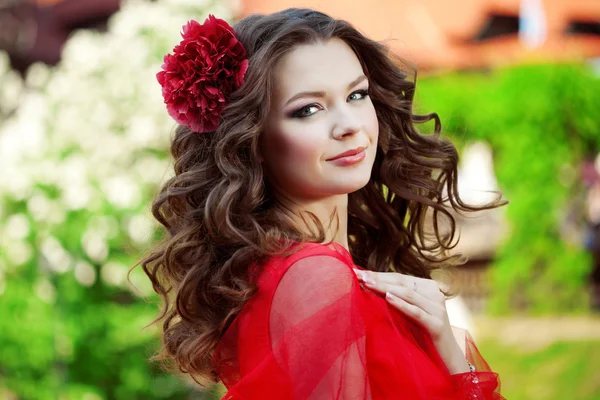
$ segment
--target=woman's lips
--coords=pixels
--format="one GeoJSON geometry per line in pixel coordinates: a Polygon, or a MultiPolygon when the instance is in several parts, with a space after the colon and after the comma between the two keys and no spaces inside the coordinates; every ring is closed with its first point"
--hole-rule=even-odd
{"type": "Polygon", "coordinates": [[[336,158],[328,160],[329,161],[336,164],[340,166],[346,166],[355,164],[362,161],[366,156],[366,152],[364,148],[361,151],[355,154],[336,158]]]}
{"type": "Polygon", "coordinates": [[[339,154],[336,156],[327,160],[327,161],[331,161],[342,157],[351,156],[359,153],[366,148],[362,146],[355,148],[339,154]]]}

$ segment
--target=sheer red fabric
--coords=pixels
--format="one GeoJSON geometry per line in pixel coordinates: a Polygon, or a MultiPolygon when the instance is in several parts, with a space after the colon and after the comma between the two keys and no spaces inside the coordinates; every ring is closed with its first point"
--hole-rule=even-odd
{"type": "Polygon", "coordinates": [[[388,304],[383,297],[362,288],[352,269],[357,268],[347,250],[338,244],[325,245],[305,242],[299,251],[288,257],[273,258],[261,268],[258,277],[259,290],[247,303],[220,340],[213,355],[213,361],[219,377],[228,390],[223,399],[231,400],[270,399],[311,399],[361,400],[380,399],[453,399],[501,400],[499,375],[491,371],[468,332],[457,328],[454,332],[469,361],[476,367],[476,371],[451,375],[425,330],[388,304]]]}

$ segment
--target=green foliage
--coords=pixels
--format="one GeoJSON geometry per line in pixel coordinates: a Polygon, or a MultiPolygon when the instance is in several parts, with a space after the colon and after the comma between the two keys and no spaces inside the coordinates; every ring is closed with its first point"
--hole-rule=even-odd
{"type": "Polygon", "coordinates": [[[87,400],[114,399],[182,399],[203,398],[198,387],[166,373],[148,359],[159,345],[158,326],[144,329],[158,314],[157,299],[139,266],[131,275],[132,286],[127,280],[128,269],[140,259],[156,237],[158,228],[149,213],[150,204],[160,182],[169,173],[168,140],[175,123],[166,113],[156,75],[164,56],[178,42],[181,26],[190,18],[203,19],[209,12],[227,18],[228,12],[214,1],[164,0],[155,2],[128,0],[109,22],[108,33],[80,30],[66,42],[61,63],[53,68],[35,64],[28,72],[24,82],[10,70],[6,54],[0,53],[0,167],[3,173],[0,185],[0,318],[0,398],[87,400]]]}
{"type": "MultiPolygon", "coordinates": [[[[22,83],[6,67],[6,58],[0,54],[0,140],[0,168],[4,176],[0,181],[0,306],[0,397],[26,399],[165,399],[192,398],[192,388],[146,361],[158,344],[156,328],[142,330],[157,314],[149,284],[138,269],[130,276],[137,289],[126,281],[127,270],[151,244],[157,232],[147,211],[157,186],[168,170],[167,140],[174,123],[165,112],[159,90],[153,84],[162,56],[174,45],[181,25],[189,18],[206,13],[210,4],[174,0],[170,2],[129,1],[111,22],[108,34],[80,32],[67,43],[62,64],[51,70],[36,64],[22,83]]],[[[588,260],[580,248],[564,243],[559,236],[557,211],[564,208],[577,185],[575,180],[556,178],[581,160],[587,142],[597,143],[599,124],[593,113],[600,109],[598,82],[581,67],[569,66],[508,68],[489,75],[463,74],[421,80],[419,94],[424,98],[423,109],[439,111],[447,131],[461,141],[486,139],[496,150],[496,167],[502,190],[512,202],[507,211],[513,229],[493,268],[495,310],[509,310],[518,300],[536,310],[566,310],[582,306],[581,291],[588,260]]],[[[215,1],[210,7],[215,14],[226,17],[215,1]]]]}
{"type": "Polygon", "coordinates": [[[493,371],[498,373],[500,377],[503,396],[511,400],[556,400],[560,399],[581,400],[592,400],[600,398],[600,385],[597,372],[600,368],[600,341],[596,340],[580,341],[563,341],[554,343],[547,347],[531,350],[524,350],[522,346],[507,346],[496,340],[489,339],[479,342],[479,347],[493,371]]]}
{"type": "Polygon", "coordinates": [[[440,116],[445,132],[460,145],[475,140],[484,140],[493,147],[496,173],[501,191],[510,202],[506,211],[511,230],[499,250],[491,271],[492,296],[489,310],[495,314],[524,309],[534,313],[578,312],[584,310],[586,305],[585,284],[591,261],[581,246],[565,240],[560,236],[560,224],[575,194],[582,191],[578,176],[578,165],[590,149],[598,151],[600,139],[600,120],[596,117],[600,106],[600,81],[584,65],[537,65],[506,68],[485,73],[464,73],[425,78],[419,81],[418,112],[436,111],[440,116]]]}
{"type": "Polygon", "coordinates": [[[39,298],[30,282],[24,279],[20,281],[12,279],[3,295],[2,319],[11,323],[2,324],[6,327],[0,336],[2,343],[2,366],[4,378],[3,386],[23,399],[55,399],[62,396],[69,399],[78,399],[95,395],[99,399],[145,399],[182,398],[191,390],[173,377],[167,377],[155,366],[146,361],[156,343],[156,332],[152,330],[141,331],[154,309],[141,302],[127,302],[123,293],[110,292],[100,282],[86,289],[71,277],[67,275],[52,279],[57,291],[56,302],[52,305],[39,298]]]}

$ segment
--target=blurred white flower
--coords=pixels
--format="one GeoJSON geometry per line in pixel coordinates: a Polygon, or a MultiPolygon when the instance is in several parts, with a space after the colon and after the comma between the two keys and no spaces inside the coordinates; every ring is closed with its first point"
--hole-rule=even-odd
{"type": "Polygon", "coordinates": [[[108,200],[117,207],[124,208],[134,207],[140,200],[140,191],[135,182],[127,176],[116,176],[118,177],[113,177],[102,182],[103,186],[103,190],[108,200]]]}
{"type": "Polygon", "coordinates": [[[49,211],[44,221],[47,225],[54,226],[62,224],[66,218],[66,209],[62,204],[57,201],[51,201],[49,204],[49,211]]]}
{"type": "Polygon", "coordinates": [[[102,266],[100,274],[102,279],[106,284],[114,286],[121,286],[126,280],[128,270],[126,266],[120,263],[116,262],[108,262],[102,266]]]}
{"type": "Polygon", "coordinates": [[[152,119],[147,116],[140,115],[132,117],[128,124],[127,136],[139,147],[142,148],[149,145],[163,132],[159,132],[152,119]]]}
{"type": "Polygon", "coordinates": [[[95,235],[101,236],[105,238],[111,238],[115,237],[118,233],[119,229],[119,224],[115,217],[110,215],[99,215],[91,217],[88,223],[87,228],[89,231],[93,231],[95,235]]]}
{"type": "Polygon", "coordinates": [[[56,290],[54,286],[53,286],[51,282],[44,278],[40,278],[34,285],[34,292],[39,298],[45,302],[50,304],[54,303],[56,296],[56,290]]]}
{"type": "Polygon", "coordinates": [[[43,119],[47,115],[48,105],[47,100],[41,93],[27,92],[23,97],[18,110],[17,115],[19,122],[19,129],[13,132],[14,135],[18,135],[18,145],[13,148],[13,151],[17,150],[19,157],[23,160],[27,157],[38,158],[44,155],[47,148],[45,133],[45,127],[43,123],[43,119]]]}
{"type": "Polygon", "coordinates": [[[29,222],[27,218],[24,214],[14,214],[7,219],[5,228],[6,236],[15,239],[23,239],[30,233],[30,229],[29,222]]]}
{"type": "Polygon", "coordinates": [[[93,231],[87,231],[83,234],[82,241],[82,245],[85,252],[91,259],[97,262],[101,262],[105,261],[108,255],[108,246],[106,240],[104,236],[93,231]]]}
{"type": "MultiPolygon", "coordinates": [[[[9,243],[1,261],[11,268],[32,260],[35,255],[35,245],[39,240],[41,253],[40,268],[47,266],[50,273],[63,273],[74,267],[74,276],[81,285],[92,285],[97,278],[94,267],[79,259],[87,257],[94,263],[105,264],[100,273],[103,280],[114,284],[122,279],[117,267],[107,258],[122,255],[125,250],[115,250],[119,254],[109,254],[109,239],[129,236],[134,245],[145,246],[152,238],[156,222],[147,213],[152,199],[145,197],[156,192],[156,187],[174,174],[166,152],[176,124],[167,114],[156,75],[166,54],[180,41],[181,27],[191,18],[203,21],[209,13],[230,20],[231,14],[224,2],[208,0],[124,0],[120,10],[109,20],[107,33],[78,29],[65,44],[61,61],[55,68],[36,63],[29,68],[24,80],[9,67],[8,57],[0,51],[0,118],[0,139],[0,206],[10,211],[16,202],[25,201],[27,217],[21,214],[7,218],[1,232],[9,235],[3,245],[9,243]],[[79,237],[83,253],[78,246],[73,247],[71,237],[79,237]],[[57,229],[63,224],[72,222],[74,218],[80,218],[67,229],[57,229]]],[[[41,282],[38,290],[47,300],[52,296],[41,282]]],[[[0,208],[0,216],[11,212],[0,208]]]]}
{"type": "Polygon", "coordinates": [[[43,63],[39,62],[35,62],[27,68],[26,74],[25,81],[28,87],[33,88],[43,88],[47,83],[49,79],[50,75],[50,67],[43,63]]]}
{"type": "Polygon", "coordinates": [[[0,104],[2,104],[2,107],[10,110],[15,109],[19,105],[20,101],[20,95],[23,90],[23,83],[21,78],[16,71],[7,71],[3,73],[2,82],[2,88],[0,91],[0,104]]]}
{"type": "Polygon", "coordinates": [[[11,269],[11,270],[15,267],[21,266],[29,261],[33,258],[34,252],[32,247],[27,241],[19,240],[7,240],[2,244],[5,246],[4,250],[6,258],[9,263],[7,267],[11,269]]]}
{"type": "Polygon", "coordinates": [[[48,236],[42,239],[40,249],[42,254],[48,263],[48,267],[54,272],[59,273],[65,273],[71,268],[72,258],[68,252],[64,249],[59,241],[54,236],[48,236]]]}
{"type": "Polygon", "coordinates": [[[172,166],[169,161],[158,159],[154,157],[145,156],[138,159],[133,167],[133,170],[136,174],[136,178],[145,183],[153,183],[165,181],[170,178],[173,174],[172,166]]]}
{"type": "Polygon", "coordinates": [[[75,262],[74,275],[77,281],[84,286],[88,287],[94,284],[96,280],[96,272],[93,266],[82,260],[75,262]]]}
{"type": "Polygon", "coordinates": [[[89,204],[93,197],[93,193],[91,187],[87,185],[72,185],[66,187],[63,193],[62,199],[67,208],[74,210],[88,208],[89,204]]]}
{"type": "Polygon", "coordinates": [[[33,216],[34,219],[39,221],[45,219],[49,213],[51,201],[48,197],[43,194],[37,194],[32,196],[31,196],[27,202],[27,206],[29,214],[33,216]]]}
{"type": "Polygon", "coordinates": [[[129,236],[132,240],[138,244],[144,244],[150,242],[152,239],[153,233],[156,225],[153,220],[151,220],[149,216],[139,215],[135,215],[128,220],[127,227],[127,231],[129,236]]]}
{"type": "Polygon", "coordinates": [[[29,199],[27,201],[27,208],[30,215],[38,222],[43,222],[51,224],[61,224],[66,219],[66,210],[60,203],[55,200],[52,200],[43,193],[39,191],[30,195],[29,199]]]}

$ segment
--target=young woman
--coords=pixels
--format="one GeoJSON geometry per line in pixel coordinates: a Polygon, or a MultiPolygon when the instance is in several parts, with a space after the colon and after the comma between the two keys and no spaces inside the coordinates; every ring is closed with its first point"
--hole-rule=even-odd
{"type": "Polygon", "coordinates": [[[183,40],[167,57],[158,78],[169,114],[180,124],[172,142],[175,176],[165,184],[153,205],[153,213],[169,234],[141,263],[163,300],[164,358],[172,360],[179,369],[197,379],[221,380],[228,389],[226,399],[501,399],[498,375],[490,370],[467,332],[461,339],[449,323],[445,305],[447,295],[431,277],[434,270],[456,265],[457,259],[446,255],[454,240],[454,222],[451,211],[466,212],[499,206],[502,200],[477,208],[463,203],[457,192],[457,149],[441,136],[437,115],[418,116],[412,112],[415,85],[384,45],[366,38],[349,24],[310,9],[290,9],[268,15],[251,15],[231,26],[211,15],[202,25],[192,20],[183,27],[183,40]],[[414,124],[435,120],[435,134],[419,134],[414,124]]]}

